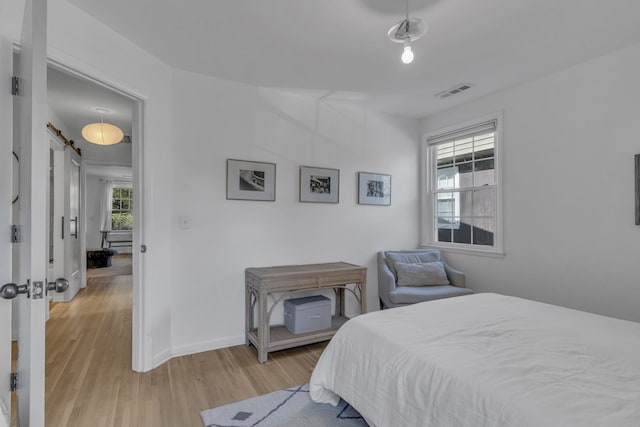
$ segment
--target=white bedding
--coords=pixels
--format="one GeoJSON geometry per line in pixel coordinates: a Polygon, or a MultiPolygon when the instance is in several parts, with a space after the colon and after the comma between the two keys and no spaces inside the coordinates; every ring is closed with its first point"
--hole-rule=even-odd
{"type": "Polygon", "coordinates": [[[356,408],[372,426],[406,427],[411,426],[503,426],[514,427],[537,426],[604,426],[609,427],[640,426],[640,324],[496,294],[477,294],[439,300],[359,316],[344,324],[324,351],[311,377],[310,394],[313,401],[336,404],[340,396],[356,408]]]}

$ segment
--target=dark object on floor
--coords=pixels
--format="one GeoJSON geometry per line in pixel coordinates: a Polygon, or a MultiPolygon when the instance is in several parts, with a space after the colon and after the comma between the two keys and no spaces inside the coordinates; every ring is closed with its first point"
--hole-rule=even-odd
{"type": "Polygon", "coordinates": [[[117,254],[117,250],[106,248],[101,249],[97,249],[87,250],[87,268],[96,268],[111,267],[112,265],[111,257],[116,254],[117,254]]]}

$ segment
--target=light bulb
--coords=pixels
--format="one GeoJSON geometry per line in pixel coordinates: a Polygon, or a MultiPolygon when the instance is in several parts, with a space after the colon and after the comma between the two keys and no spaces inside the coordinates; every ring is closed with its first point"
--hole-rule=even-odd
{"type": "Polygon", "coordinates": [[[409,64],[413,61],[414,57],[411,47],[409,44],[405,44],[403,52],[401,56],[401,59],[404,64],[409,64]]]}

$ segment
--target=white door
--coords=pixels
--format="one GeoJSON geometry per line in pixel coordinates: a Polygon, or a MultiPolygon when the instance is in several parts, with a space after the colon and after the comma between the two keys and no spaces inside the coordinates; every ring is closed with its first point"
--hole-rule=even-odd
{"type": "MultiPolygon", "coordinates": [[[[12,96],[3,85],[0,91],[0,136],[0,230],[8,230],[11,224],[12,214],[11,202],[13,198],[12,183],[13,156],[12,149],[12,96]]],[[[0,416],[9,421],[10,398],[9,383],[9,373],[11,369],[11,300],[0,299],[0,416]]],[[[11,281],[12,265],[12,248],[9,237],[0,235],[0,285],[11,281]]],[[[12,74],[12,46],[10,40],[0,38],[0,81],[10,81],[12,74]]]]}
{"type": "MultiPolygon", "coordinates": [[[[21,241],[19,247],[18,285],[28,284],[29,297],[25,294],[17,294],[19,315],[18,340],[19,349],[18,364],[18,414],[20,426],[44,427],[45,329],[45,299],[47,261],[46,234],[46,196],[49,149],[45,131],[46,115],[46,0],[26,0],[18,67],[23,83],[23,94],[14,98],[19,105],[19,129],[20,147],[20,176],[19,223],[21,227],[21,241]]],[[[10,197],[3,193],[0,205],[2,211],[9,209],[10,197]]],[[[11,320],[6,315],[8,302],[3,300],[0,315],[3,320],[11,320]]],[[[2,359],[10,346],[5,340],[0,347],[2,359]]],[[[11,258],[2,249],[3,265],[11,258]]],[[[3,103],[8,95],[3,87],[0,97],[3,103]]],[[[3,59],[9,55],[3,39],[3,59]]],[[[5,370],[1,374],[4,382],[8,374],[5,370]]],[[[2,141],[2,149],[9,143],[2,141]]],[[[5,279],[6,273],[3,268],[2,273],[5,279]]],[[[4,226],[4,216],[0,218],[4,226]]],[[[3,249],[6,243],[2,240],[3,249]]]]}
{"type": "Polygon", "coordinates": [[[64,245],[64,276],[69,282],[69,288],[64,294],[64,300],[69,301],[75,296],[80,289],[81,285],[81,241],[78,235],[82,233],[80,209],[80,156],[72,149],[66,146],[65,151],[65,195],[64,199],[65,219],[66,224],[65,228],[64,245]]]}

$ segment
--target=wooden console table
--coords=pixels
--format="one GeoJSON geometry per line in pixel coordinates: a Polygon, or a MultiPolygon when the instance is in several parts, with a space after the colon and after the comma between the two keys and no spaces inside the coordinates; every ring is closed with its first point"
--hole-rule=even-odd
{"type": "Polygon", "coordinates": [[[258,359],[260,363],[265,363],[270,352],[307,344],[328,340],[333,336],[340,326],[348,320],[345,314],[345,290],[351,292],[359,302],[361,314],[366,312],[366,267],[340,262],[331,263],[257,268],[246,268],[245,273],[246,296],[245,303],[246,325],[246,345],[253,344],[258,351],[258,359]],[[335,313],[332,317],[331,328],[302,334],[294,334],[282,325],[270,325],[271,315],[275,306],[293,294],[310,290],[327,288],[334,289],[336,302],[335,313]],[[268,309],[268,298],[270,294],[274,301],[268,309]],[[257,326],[254,318],[257,305],[257,326]],[[282,293],[276,298],[272,293],[282,293]]]}

